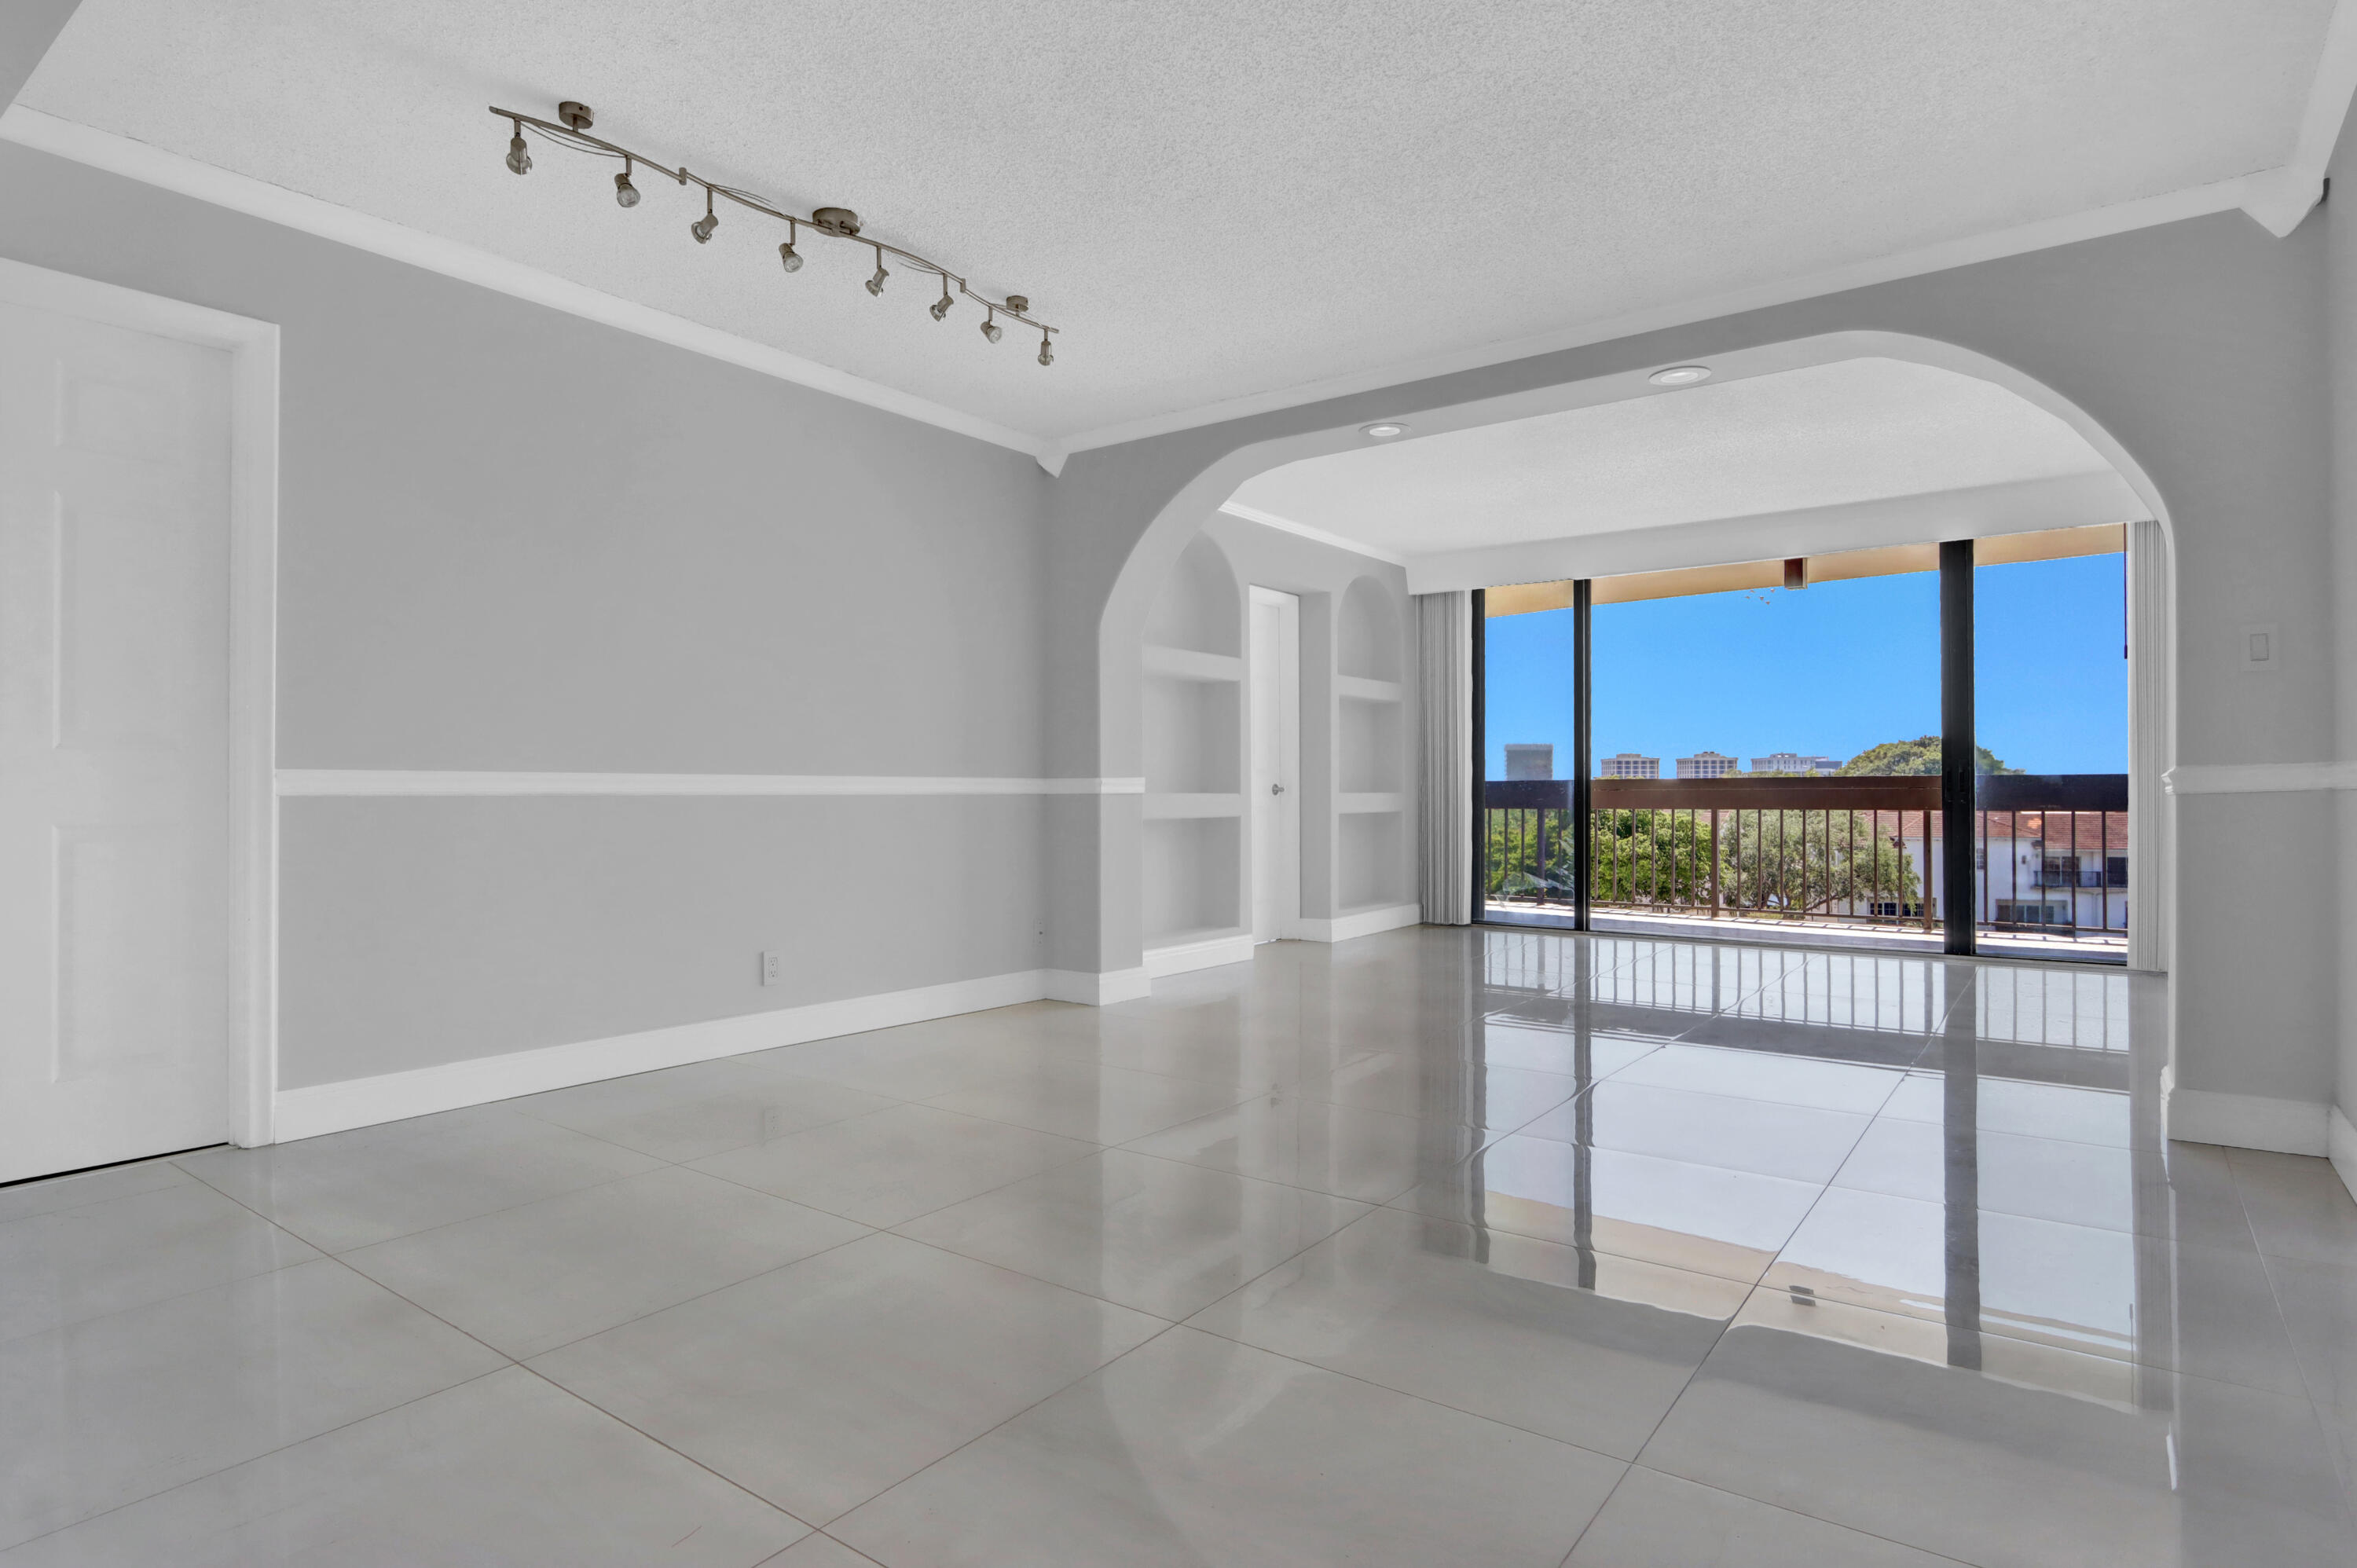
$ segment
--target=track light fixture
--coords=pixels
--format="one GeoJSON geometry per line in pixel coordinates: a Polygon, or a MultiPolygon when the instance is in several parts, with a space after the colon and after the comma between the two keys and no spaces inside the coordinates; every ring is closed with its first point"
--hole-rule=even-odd
{"type": "Polygon", "coordinates": [[[521,176],[533,166],[523,130],[528,125],[544,140],[591,156],[620,159],[624,167],[615,177],[616,201],[625,209],[638,206],[642,195],[630,179],[634,166],[640,163],[672,177],[678,185],[702,185],[706,196],[705,212],[689,227],[698,244],[708,243],[719,224],[715,203],[719,197],[789,224],[789,237],[778,248],[781,268],[790,274],[801,271],[805,258],[796,250],[800,225],[805,223],[826,236],[868,244],[876,254],[876,269],[864,284],[870,295],[880,297],[888,274],[886,253],[941,278],[942,293],[928,310],[936,321],[944,319],[959,294],[985,306],[985,319],[980,329],[987,341],[996,344],[1005,333],[996,317],[1002,313],[1042,332],[1039,364],[1053,364],[1051,337],[1058,329],[1029,317],[1030,300],[1019,294],[995,300],[974,290],[966,278],[909,251],[862,235],[859,215],[848,209],[830,206],[814,209],[807,218],[799,217],[754,194],[694,177],[684,166],[670,168],[626,148],[590,134],[594,116],[587,106],[569,100],[558,106],[558,123],[492,106],[490,113],[511,122],[512,134],[506,158],[507,167],[521,176]]]}

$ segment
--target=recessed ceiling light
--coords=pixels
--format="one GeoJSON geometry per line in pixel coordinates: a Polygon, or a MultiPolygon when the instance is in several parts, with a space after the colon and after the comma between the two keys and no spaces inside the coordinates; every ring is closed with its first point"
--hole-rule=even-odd
{"type": "Polygon", "coordinates": [[[1381,440],[1395,439],[1408,433],[1408,425],[1394,422],[1381,422],[1361,426],[1361,434],[1372,439],[1381,440]]]}
{"type": "Polygon", "coordinates": [[[1707,380],[1713,373],[1709,368],[1698,365],[1687,365],[1663,369],[1652,373],[1649,379],[1653,384],[1673,387],[1693,385],[1707,380]]]}

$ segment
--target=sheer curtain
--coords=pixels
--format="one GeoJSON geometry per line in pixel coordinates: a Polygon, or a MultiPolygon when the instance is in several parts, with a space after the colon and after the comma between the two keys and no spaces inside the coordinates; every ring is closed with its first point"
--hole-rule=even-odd
{"type": "Polygon", "coordinates": [[[1419,779],[1422,915],[1426,924],[1465,925],[1471,923],[1471,768],[1472,701],[1470,593],[1458,591],[1415,596],[1418,615],[1419,779]]]}

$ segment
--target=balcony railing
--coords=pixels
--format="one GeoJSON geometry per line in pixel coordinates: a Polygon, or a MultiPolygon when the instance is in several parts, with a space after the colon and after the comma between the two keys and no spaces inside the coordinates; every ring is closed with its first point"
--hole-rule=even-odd
{"type": "MultiPolygon", "coordinates": [[[[1937,777],[1597,779],[1592,782],[1590,905],[1600,910],[1740,920],[1937,929],[1944,896],[1936,846],[1943,834],[1937,777]]],[[[1998,775],[1981,778],[1974,825],[1980,874],[1972,891],[1978,924],[1990,930],[2121,939],[2126,924],[2127,808],[2126,775],[1998,775]]],[[[1561,909],[1576,902],[1570,780],[1488,780],[1485,785],[1486,877],[1491,903],[1561,909]]]]}

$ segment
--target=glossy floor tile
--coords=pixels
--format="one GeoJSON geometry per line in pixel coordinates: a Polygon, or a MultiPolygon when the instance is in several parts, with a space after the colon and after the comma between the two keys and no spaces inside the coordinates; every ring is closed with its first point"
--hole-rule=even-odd
{"type": "Polygon", "coordinates": [[[1020,1416],[843,1520],[830,1531],[894,1568],[979,1568],[1017,1563],[1040,1565],[1350,1564],[1385,1568],[1461,1563],[1501,1568],[1554,1568],[1600,1505],[1622,1466],[1600,1455],[1181,1326],[1020,1416]]]}
{"type": "Polygon", "coordinates": [[[694,1162],[692,1168],[873,1227],[890,1226],[1088,1155],[1096,1146],[1090,1143],[921,1105],[899,1105],[694,1162]]]}
{"type": "Polygon", "coordinates": [[[512,1366],[178,1487],[0,1555],[7,1568],[282,1568],[334,1563],[342,1568],[406,1568],[421,1564],[500,1564],[504,1568],[635,1568],[656,1562],[689,1568],[748,1568],[807,1532],[803,1525],[526,1370],[512,1366]]]}
{"type": "Polygon", "coordinates": [[[1114,1067],[1049,1067],[1005,1075],[926,1101],[938,1108],[1100,1144],[1119,1144],[1237,1103],[1241,1096],[1231,1086],[1114,1067]]]}
{"type": "Polygon", "coordinates": [[[331,1259],[323,1259],[0,1344],[0,1543],[16,1543],[493,1370],[503,1358],[331,1259]]]}
{"type": "Polygon", "coordinates": [[[1637,1466],[1628,1471],[1564,1568],[1950,1568],[1956,1561],[1637,1466]]]}
{"type": "Polygon", "coordinates": [[[0,1222],[0,1340],[96,1317],[298,1263],[320,1255],[316,1249],[200,1183],[185,1182],[0,1222]]]}
{"type": "Polygon", "coordinates": [[[1578,1145],[1556,1139],[1518,1134],[1500,1140],[1457,1169],[1421,1185],[1394,1205],[1438,1218],[1749,1283],[1757,1280],[1824,1190],[1815,1184],[1691,1162],[1578,1145]]]}
{"type": "Polygon", "coordinates": [[[1149,1337],[1165,1325],[1123,1307],[892,1236],[876,1235],[573,1344],[531,1363],[544,1376],[810,1524],[824,1523],[1149,1337]]]}
{"type": "Polygon", "coordinates": [[[2124,1153],[2119,1147],[1975,1128],[1968,1144],[1961,1144],[1940,1122],[1900,1119],[1894,1115],[1876,1119],[1835,1178],[1835,1186],[1941,1203],[1946,1197],[1951,1159],[1965,1156],[1980,1209],[2177,1239],[2198,1245],[2256,1251],[2222,1151],[2191,1144],[2124,1153]]]}
{"type": "Polygon", "coordinates": [[[179,1161],[188,1173],[325,1251],[339,1251],[655,1168],[662,1162],[632,1150],[523,1115],[505,1105],[491,1105],[260,1148],[210,1150],[179,1161]]]}
{"type": "Polygon", "coordinates": [[[1615,1456],[1633,1458],[1749,1294],[1740,1283],[1381,1208],[1193,1316],[1189,1326],[1615,1456]]]}
{"type": "Polygon", "coordinates": [[[2298,1156],[2239,1149],[2229,1152],[2228,1158],[2260,1251],[2271,1257],[2340,1263],[2357,1262],[2357,1203],[2327,1162],[2298,1156]]]}
{"type": "Polygon", "coordinates": [[[1420,928],[1336,945],[1284,941],[1104,1009],[1043,1002],[823,1040],[254,1151],[220,1148],[0,1189],[0,1563],[651,1563],[809,1568],[1498,1563],[1548,1568],[2357,1568],[2357,1206],[2325,1161],[2168,1142],[2161,1121],[2167,983],[2118,972],[1609,935],[1420,928]]]}
{"type": "Polygon", "coordinates": [[[1381,1202],[1398,1197],[1431,1176],[1456,1166],[1495,1133],[1451,1122],[1437,1122],[1304,1098],[1291,1091],[1278,1091],[1133,1141],[1126,1146],[1136,1153],[1366,1202],[1381,1202]]]}
{"type": "Polygon", "coordinates": [[[522,1359],[871,1233],[868,1227],[676,1165],[422,1232],[343,1254],[351,1267],[511,1357],[522,1359]]]}
{"type": "Polygon", "coordinates": [[[1168,1319],[1181,1318],[1337,1230],[1367,1210],[1366,1204],[1119,1150],[1110,1150],[899,1226],[899,1233],[1168,1319]]]}
{"type": "Polygon", "coordinates": [[[1973,1563],[2134,1564],[2143,1568],[2266,1563],[2272,1568],[2347,1567],[2352,1524],[2308,1401],[2022,1342],[1954,1335],[1948,1327],[1830,1302],[1805,1305],[1762,1289],[1726,1334],[1641,1455],[1641,1464],[1718,1488],[1973,1563]]]}
{"type": "Polygon", "coordinates": [[[1823,1196],[1761,1282],[1770,1288],[1888,1311],[2298,1395],[2302,1386],[2266,1272],[2256,1253],[2169,1242],[2163,1239],[1836,1187],[1823,1196]]]}
{"type": "Polygon", "coordinates": [[[1869,1124],[1867,1115],[1615,1079],[1600,1083],[1586,1094],[1535,1119],[1522,1129],[1523,1134],[1591,1147],[1661,1157],[1819,1184],[1833,1178],[1869,1124]]]}
{"type": "Polygon", "coordinates": [[[2334,1452],[2344,1485],[2357,1497],[2357,1267],[2290,1259],[2269,1259],[2266,1262],[2297,1358],[2334,1452]]]}
{"type": "Polygon", "coordinates": [[[669,1161],[683,1162],[777,1138],[803,1129],[888,1108],[895,1100],[779,1070],[745,1066],[741,1058],[726,1059],[557,1090],[507,1102],[525,1114],[669,1161]]]}

